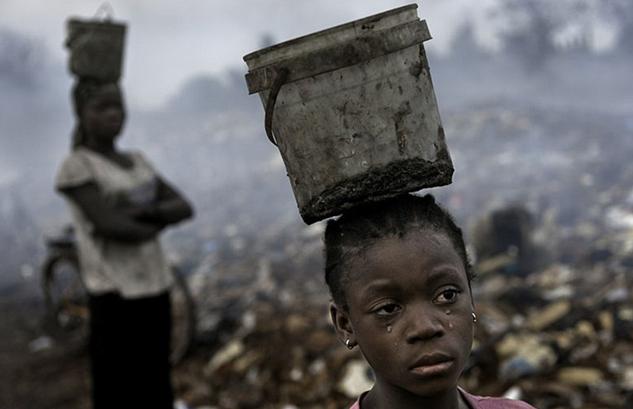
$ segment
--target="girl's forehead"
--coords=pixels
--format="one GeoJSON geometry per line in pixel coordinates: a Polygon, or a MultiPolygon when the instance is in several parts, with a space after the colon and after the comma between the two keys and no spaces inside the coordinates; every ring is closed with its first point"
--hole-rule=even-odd
{"type": "Polygon", "coordinates": [[[456,265],[463,270],[463,262],[448,235],[444,232],[427,229],[412,232],[402,237],[394,235],[377,239],[366,245],[356,256],[350,258],[348,265],[351,275],[350,279],[356,279],[360,273],[365,275],[372,271],[390,271],[397,267],[403,268],[407,265],[415,266],[422,273],[427,270],[423,267],[429,267],[439,263],[456,265]]]}
{"type": "Polygon", "coordinates": [[[440,232],[431,234],[425,231],[424,235],[399,237],[390,237],[382,239],[366,250],[365,255],[357,257],[355,262],[348,266],[345,287],[346,299],[349,304],[358,306],[388,294],[399,294],[403,296],[426,296],[434,292],[439,286],[453,284],[465,289],[469,284],[464,264],[447,235],[440,232]]]}
{"type": "Polygon", "coordinates": [[[456,252],[453,244],[447,234],[442,231],[438,231],[427,228],[412,231],[402,236],[396,235],[395,234],[376,239],[369,242],[365,248],[366,258],[370,258],[379,256],[384,257],[385,254],[389,254],[403,252],[410,252],[414,251],[417,254],[423,255],[433,251],[441,251],[456,252]]]}

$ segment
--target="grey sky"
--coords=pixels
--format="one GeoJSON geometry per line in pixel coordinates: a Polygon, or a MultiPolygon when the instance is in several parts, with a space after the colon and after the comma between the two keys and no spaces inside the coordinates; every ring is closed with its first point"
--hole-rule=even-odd
{"type": "MultiPolygon", "coordinates": [[[[125,85],[132,103],[148,106],[156,105],[175,92],[185,79],[195,74],[224,72],[229,68],[244,69],[242,56],[257,49],[259,36],[269,32],[277,42],[410,3],[406,0],[314,0],[310,1],[292,0],[235,0],[231,1],[203,0],[111,0],[116,19],[127,21],[130,25],[126,54],[125,85]]],[[[65,33],[64,23],[67,17],[73,15],[85,17],[93,16],[103,1],[97,0],[0,0],[0,27],[7,27],[44,42],[54,61],[65,63],[66,53],[62,46],[65,33]]],[[[481,13],[496,0],[472,2],[466,0],[431,0],[419,3],[419,15],[427,20],[434,38],[428,46],[440,50],[448,44],[452,32],[465,14],[481,13]]],[[[483,38],[488,34],[483,25],[480,34],[483,38]]]]}
{"type": "MultiPolygon", "coordinates": [[[[130,103],[148,107],[155,106],[174,93],[185,80],[193,75],[206,73],[217,74],[232,68],[245,71],[242,56],[259,48],[259,37],[268,32],[277,41],[282,41],[410,3],[406,0],[234,0],[230,1],[208,0],[110,0],[116,19],[127,21],[129,26],[124,83],[130,103]]],[[[103,1],[99,0],[0,0],[0,27],[6,27],[43,41],[53,60],[65,65],[66,52],[62,46],[65,34],[65,20],[70,16],[92,17],[103,1]]],[[[493,48],[495,24],[487,13],[497,0],[430,0],[418,3],[420,17],[426,19],[434,38],[426,46],[440,52],[447,48],[454,31],[467,16],[472,18],[479,41],[493,48]]]]}

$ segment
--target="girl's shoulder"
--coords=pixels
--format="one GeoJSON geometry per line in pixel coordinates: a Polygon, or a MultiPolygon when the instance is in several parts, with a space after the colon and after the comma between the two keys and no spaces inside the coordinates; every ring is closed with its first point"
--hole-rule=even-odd
{"type": "Polygon", "coordinates": [[[81,147],[77,147],[73,149],[64,157],[64,163],[66,162],[70,162],[80,160],[84,157],[89,156],[89,150],[85,148],[81,147]]]}
{"type": "Polygon", "coordinates": [[[57,172],[55,183],[57,189],[61,189],[80,185],[94,179],[94,173],[90,161],[89,154],[83,149],[78,148],[72,150],[63,160],[57,172]]]}
{"type": "Polygon", "coordinates": [[[69,155],[78,158],[74,160],[80,160],[92,162],[96,165],[109,165],[125,169],[132,169],[138,167],[139,165],[143,167],[152,167],[150,162],[146,158],[140,150],[121,150],[117,152],[121,159],[115,160],[99,153],[83,147],[78,147],[69,155]]]}
{"type": "Polygon", "coordinates": [[[138,164],[151,169],[154,170],[154,167],[152,163],[145,155],[142,151],[138,150],[127,150],[121,152],[126,156],[136,165],[138,164]]]}
{"type": "Polygon", "coordinates": [[[368,391],[364,392],[360,395],[360,396],[349,409],[361,409],[360,407],[360,403],[361,401],[368,392],[368,391]]]}
{"type": "Polygon", "coordinates": [[[86,167],[91,167],[103,160],[103,158],[100,154],[82,146],[80,146],[73,149],[65,158],[61,166],[69,166],[66,164],[75,165],[80,164],[86,167]]]}
{"type": "Polygon", "coordinates": [[[460,389],[460,391],[464,397],[473,409],[536,409],[527,403],[522,401],[504,398],[472,395],[460,389]]]}
{"type": "Polygon", "coordinates": [[[360,409],[360,407],[359,400],[358,400],[348,409],[360,409]]]}
{"type": "MultiPolygon", "coordinates": [[[[479,396],[470,394],[459,388],[460,391],[472,409],[535,409],[534,407],[522,401],[515,400],[504,398],[479,396]]],[[[360,398],[348,409],[360,409],[360,398]]]]}

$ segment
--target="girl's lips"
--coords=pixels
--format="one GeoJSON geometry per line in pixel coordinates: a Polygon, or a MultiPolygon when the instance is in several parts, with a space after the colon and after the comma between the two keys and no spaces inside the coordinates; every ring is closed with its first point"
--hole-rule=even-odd
{"type": "Polygon", "coordinates": [[[419,376],[428,377],[436,376],[444,374],[450,372],[454,364],[454,359],[450,358],[440,360],[436,360],[432,363],[422,363],[415,366],[410,369],[411,372],[419,376]]]}

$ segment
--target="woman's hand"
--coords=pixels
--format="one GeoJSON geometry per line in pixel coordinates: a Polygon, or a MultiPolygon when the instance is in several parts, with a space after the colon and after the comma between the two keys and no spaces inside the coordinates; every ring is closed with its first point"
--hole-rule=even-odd
{"type": "Polygon", "coordinates": [[[158,178],[158,198],[156,202],[148,208],[142,217],[146,217],[150,220],[155,220],[164,223],[164,225],[177,223],[193,216],[193,209],[190,203],[177,191],[163,180],[158,178]]]}
{"type": "Polygon", "coordinates": [[[82,185],[62,190],[65,195],[79,207],[85,216],[92,224],[94,228],[94,234],[115,240],[134,242],[139,242],[152,239],[165,227],[165,223],[154,223],[145,221],[143,215],[147,215],[148,209],[142,206],[137,206],[129,204],[121,204],[115,207],[108,204],[97,186],[93,183],[87,183],[82,185]]]}

